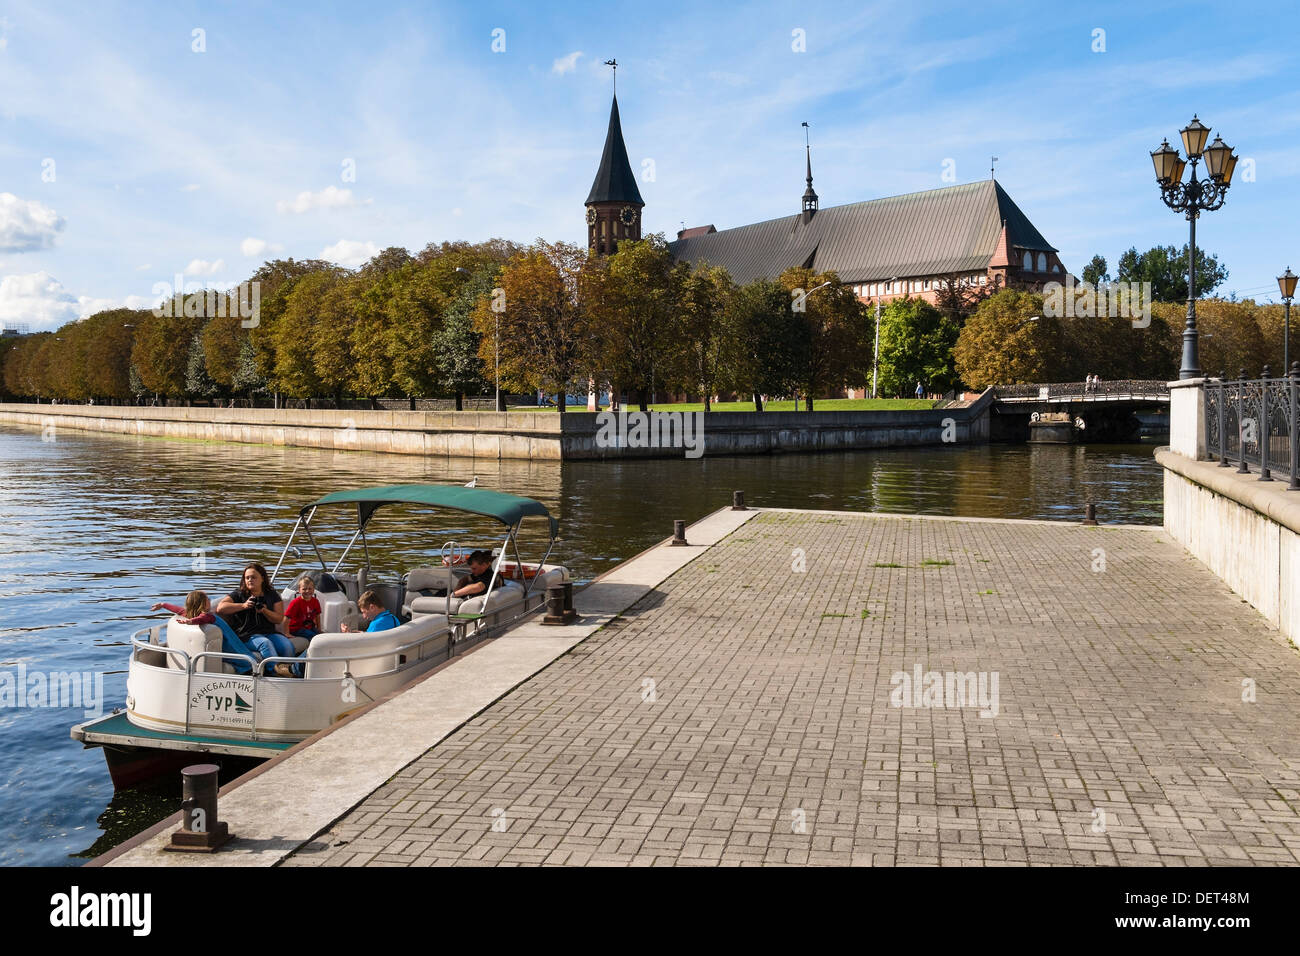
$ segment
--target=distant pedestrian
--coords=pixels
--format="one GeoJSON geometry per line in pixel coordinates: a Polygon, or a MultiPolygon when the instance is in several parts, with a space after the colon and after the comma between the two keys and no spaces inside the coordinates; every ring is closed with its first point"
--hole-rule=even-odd
{"type": "Polygon", "coordinates": [[[915,397],[919,400],[923,398],[924,392],[922,384],[920,381],[918,381],[915,390],[915,397]]]}

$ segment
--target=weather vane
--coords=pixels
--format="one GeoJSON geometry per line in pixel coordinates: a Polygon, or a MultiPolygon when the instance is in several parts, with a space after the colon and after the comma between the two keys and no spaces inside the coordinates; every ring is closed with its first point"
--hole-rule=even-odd
{"type": "Polygon", "coordinates": [[[611,67],[613,72],[613,88],[615,96],[616,94],[616,77],[617,63],[616,59],[610,59],[603,62],[607,65],[611,67]]]}
{"type": "Polygon", "coordinates": [[[995,171],[995,165],[999,158],[995,156],[991,156],[990,178],[993,179],[995,171]]]}
{"type": "Polygon", "coordinates": [[[805,121],[800,124],[805,129],[806,147],[810,146],[809,133],[810,127],[808,122],[805,121]]]}

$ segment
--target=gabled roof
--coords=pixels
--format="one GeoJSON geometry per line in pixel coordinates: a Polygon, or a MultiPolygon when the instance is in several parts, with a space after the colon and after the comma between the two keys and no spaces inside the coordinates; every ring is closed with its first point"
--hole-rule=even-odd
{"type": "Polygon", "coordinates": [[[806,225],[798,214],[700,236],[684,237],[668,245],[676,259],[725,267],[736,282],[748,282],[758,278],[775,278],[788,268],[807,264],[818,272],[835,271],[845,283],[985,270],[995,253],[1005,220],[1009,244],[1024,249],[1056,252],[995,180],[984,181],[821,209],[806,225]]]}
{"type": "Polygon", "coordinates": [[[644,206],[629,161],[621,129],[616,95],[612,103],[608,130],[600,165],[588,197],[585,201],[587,205],[597,202],[623,202],[644,206]]]}

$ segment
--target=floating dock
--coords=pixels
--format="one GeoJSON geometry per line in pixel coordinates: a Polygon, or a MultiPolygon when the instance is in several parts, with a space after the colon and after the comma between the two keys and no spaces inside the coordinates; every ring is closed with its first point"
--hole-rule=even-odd
{"type": "Polygon", "coordinates": [[[760,865],[1291,864],[1300,860],[1300,657],[1279,632],[1160,528],[753,509],[715,512],[687,529],[687,547],[657,546],[603,576],[574,597],[582,621],[560,628],[532,622],[459,658],[388,700],[275,758],[222,790],[220,815],[237,839],[211,856],[160,852],[178,819],[168,820],[96,861],[116,865],[760,865]]]}

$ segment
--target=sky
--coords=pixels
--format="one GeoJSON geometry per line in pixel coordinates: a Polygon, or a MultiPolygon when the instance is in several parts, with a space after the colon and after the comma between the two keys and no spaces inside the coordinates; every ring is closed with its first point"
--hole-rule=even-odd
{"type": "Polygon", "coordinates": [[[73,3],[0,1],[0,322],[44,330],[107,307],[145,307],[180,282],[225,287],[247,278],[268,257],[325,258],[353,268],[384,247],[491,238],[585,242],[584,207],[603,145],[612,88],[607,59],[617,58],[620,110],[627,147],[646,204],[642,228],[673,237],[682,224],[726,228],[797,212],[804,185],[804,121],[810,124],[815,187],[824,207],[984,179],[996,155],[996,177],[1077,275],[1095,253],[1112,265],[1126,248],[1187,243],[1187,222],[1162,204],[1148,154],[1197,115],[1242,156],[1225,206],[1198,221],[1198,240],[1230,270],[1220,293],[1277,302],[1277,274],[1300,265],[1300,244],[1292,230],[1300,197],[1300,61],[1289,4],[1108,3],[1104,4],[636,3],[73,3]]]}

